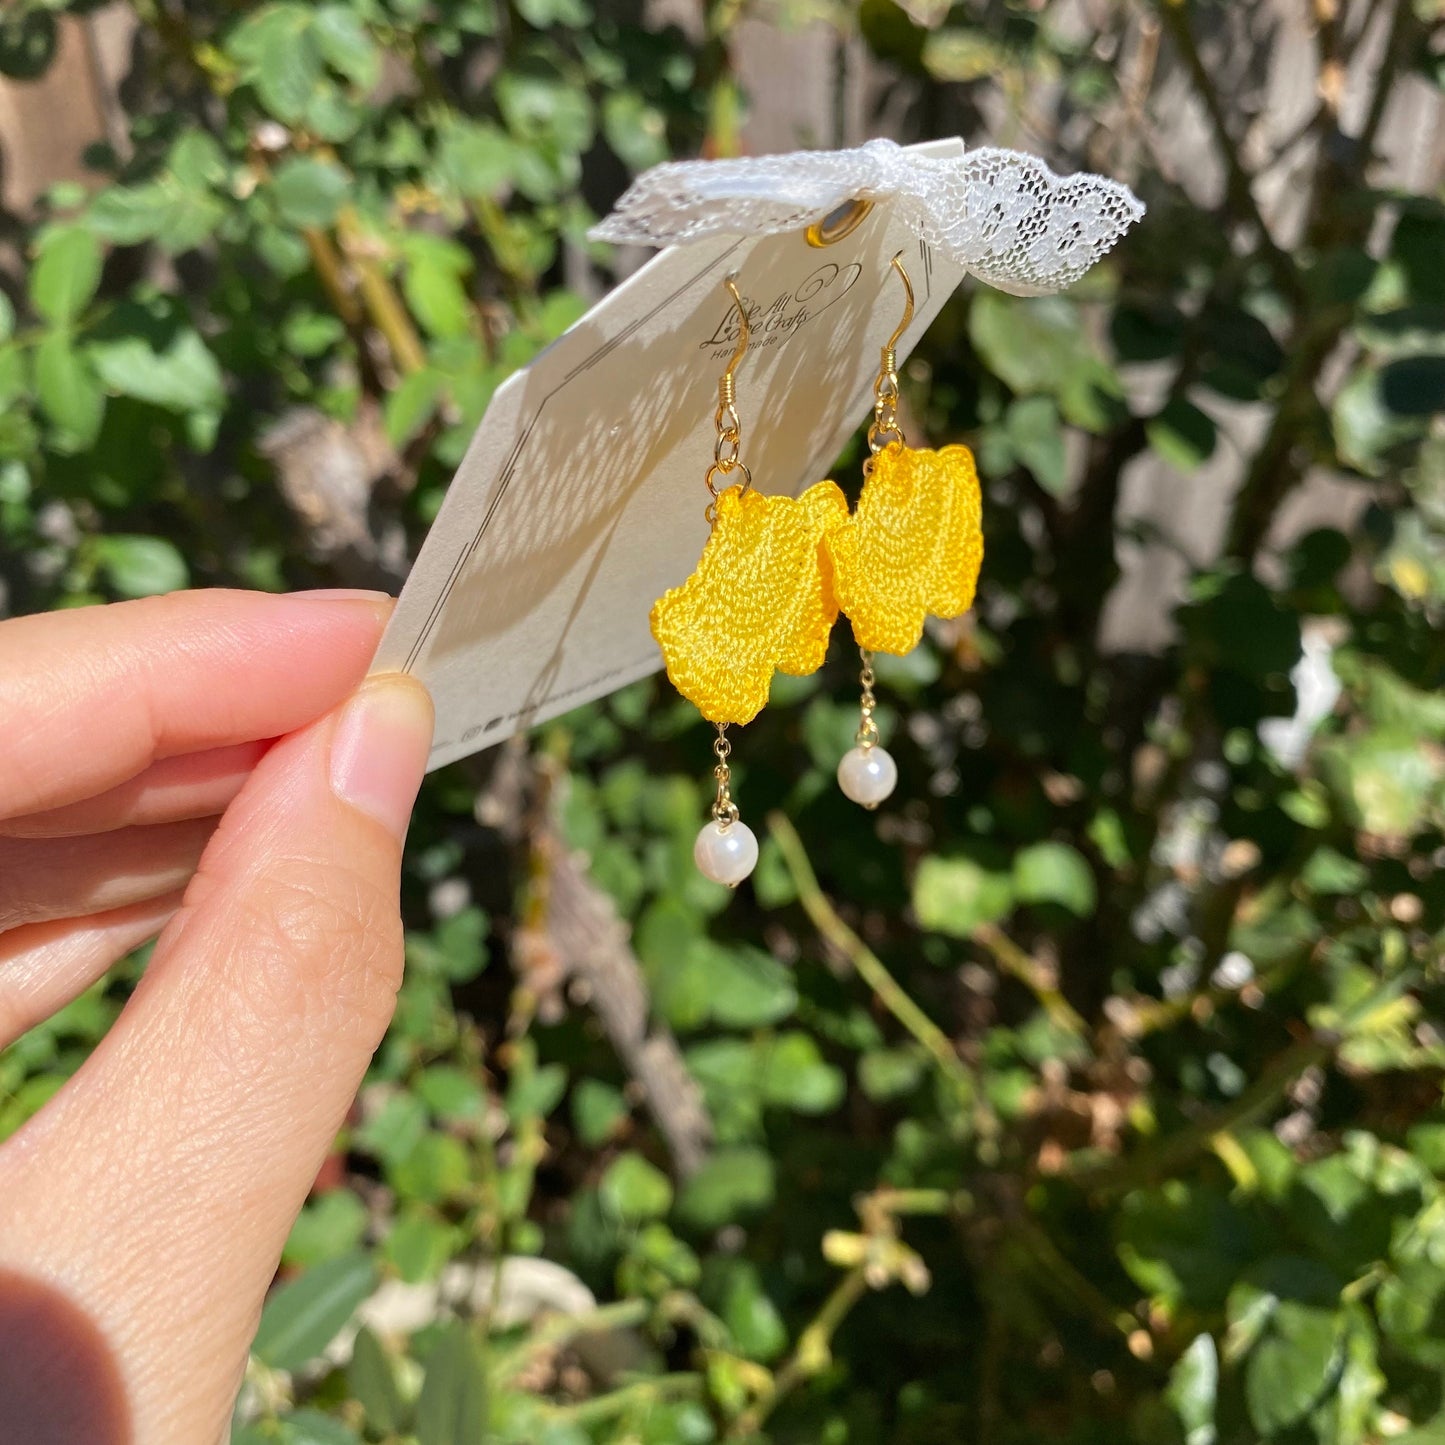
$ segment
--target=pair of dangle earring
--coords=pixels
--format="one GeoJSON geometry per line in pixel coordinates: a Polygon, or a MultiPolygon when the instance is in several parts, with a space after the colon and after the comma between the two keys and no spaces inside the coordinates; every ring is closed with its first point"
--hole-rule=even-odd
{"type": "Polygon", "coordinates": [[[736,406],[735,374],[749,343],[749,318],[733,276],[725,282],[738,314],[738,344],[719,385],[714,459],[707,472],[709,537],[693,576],[656,601],[650,621],[673,684],[716,727],[713,814],[696,839],[693,858],[706,877],[734,887],[754,870],[759,846],[732,797],[728,727],[750,722],[765,704],[774,672],[806,677],[822,665],[839,611],[849,616],[862,657],[861,726],[837,773],[844,793],[864,806],[877,807],[896,786],[896,764],[880,743],[874,715],[872,653],[906,653],[919,641],[925,614],[956,617],[970,605],[982,555],[978,483],[969,451],[961,446],[920,453],[907,447],[898,422],[896,344],[913,317],[913,293],[898,256],[892,262],[906,289],[906,315],[882,350],[865,483],[853,516],[842,491],[831,479],[816,483],[796,498],[757,493],[741,453],[742,430],[736,406]],[[736,471],[742,479],[718,490],[736,471]]]}

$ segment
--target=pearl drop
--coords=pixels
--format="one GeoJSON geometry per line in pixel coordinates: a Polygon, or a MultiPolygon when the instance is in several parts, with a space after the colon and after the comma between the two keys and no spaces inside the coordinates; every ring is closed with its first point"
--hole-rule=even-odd
{"type": "Polygon", "coordinates": [[[756,836],[748,826],[740,821],[734,821],[725,828],[718,821],[711,821],[702,828],[697,836],[693,850],[695,863],[702,874],[710,880],[735,888],[754,871],[758,858],[759,850],[756,836]]]}
{"type": "Polygon", "coordinates": [[[845,754],[838,767],[837,776],[841,790],[851,800],[869,809],[875,808],[892,794],[897,784],[897,766],[891,755],[882,746],[874,745],[870,747],[855,747],[845,754]]]}

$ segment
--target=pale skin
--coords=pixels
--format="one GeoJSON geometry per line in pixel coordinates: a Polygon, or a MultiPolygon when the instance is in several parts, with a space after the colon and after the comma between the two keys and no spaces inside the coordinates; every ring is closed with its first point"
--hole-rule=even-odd
{"type": "Polygon", "coordinates": [[[144,979],[109,1034],[66,1086],[0,1149],[0,1442],[45,1445],[208,1445],[228,1438],[228,1420],[259,1314],[284,1243],[391,1016],[404,952],[398,900],[402,839],[427,757],[433,717],[424,689],[405,677],[363,679],[391,605],[382,595],[196,593],[0,622],[0,1050],[76,996],[130,950],[160,934],[144,979]]]}

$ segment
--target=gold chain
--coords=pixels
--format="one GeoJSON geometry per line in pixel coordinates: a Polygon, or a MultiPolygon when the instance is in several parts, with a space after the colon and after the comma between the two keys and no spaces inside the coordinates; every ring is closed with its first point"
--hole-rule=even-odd
{"type": "Polygon", "coordinates": [[[740,813],[730,794],[730,768],[728,760],[731,752],[731,745],[726,735],[728,724],[719,722],[713,748],[717,761],[713,771],[717,786],[716,796],[712,809],[712,818],[725,829],[739,819],[740,813]]]}
{"type": "Polygon", "coordinates": [[[859,677],[861,688],[860,710],[861,716],[860,724],[855,736],[855,744],[861,748],[871,748],[879,743],[880,737],[874,718],[876,703],[874,691],[875,677],[873,666],[873,653],[866,649],[860,649],[862,666],[859,677]]]}

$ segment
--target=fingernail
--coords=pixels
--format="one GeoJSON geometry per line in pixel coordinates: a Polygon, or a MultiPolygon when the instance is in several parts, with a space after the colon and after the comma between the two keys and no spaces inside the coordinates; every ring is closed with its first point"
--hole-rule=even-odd
{"type": "Polygon", "coordinates": [[[339,601],[363,601],[375,604],[380,603],[390,604],[395,600],[388,594],[380,590],[357,589],[313,589],[295,592],[287,595],[300,600],[339,601]]]}
{"type": "Polygon", "coordinates": [[[383,675],[368,680],[345,707],[333,733],[330,762],[330,786],[339,799],[381,822],[399,841],[405,837],[411,811],[426,768],[434,723],[431,701],[425,689],[413,679],[399,675],[383,675]]]}

